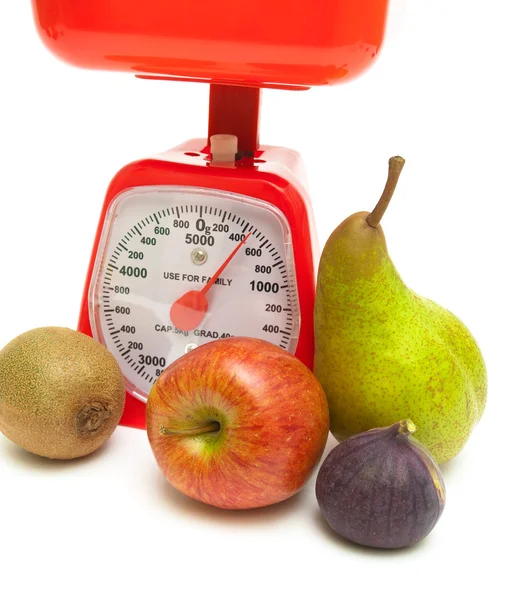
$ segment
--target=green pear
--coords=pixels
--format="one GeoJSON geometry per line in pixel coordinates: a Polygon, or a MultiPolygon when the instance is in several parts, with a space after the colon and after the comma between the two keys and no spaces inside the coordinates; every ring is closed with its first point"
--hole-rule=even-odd
{"type": "Polygon", "coordinates": [[[417,294],[405,285],[389,256],[385,238],[380,222],[394,192],[404,161],[400,156],[389,160],[389,175],[382,197],[372,213],[362,212],[354,214],[341,223],[327,241],[319,265],[315,314],[315,373],[326,393],[330,410],[332,435],[341,442],[351,435],[377,427],[385,427],[403,419],[411,419],[417,426],[417,437],[440,463],[446,462],[460,452],[483,413],[487,391],[487,377],[483,357],[475,340],[464,324],[448,310],[417,294]]]}

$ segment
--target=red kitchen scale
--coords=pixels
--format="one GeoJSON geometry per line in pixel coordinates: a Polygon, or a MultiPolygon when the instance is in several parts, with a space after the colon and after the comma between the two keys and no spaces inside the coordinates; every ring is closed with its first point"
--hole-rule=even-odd
{"type": "Polygon", "coordinates": [[[133,0],[32,0],[37,29],[44,44],[60,58],[79,67],[131,72],[140,78],[206,82],[210,87],[208,139],[193,139],[165,153],[129,164],[116,174],[108,189],[102,210],[85,286],[78,329],[103,343],[118,360],[127,384],[127,401],[121,424],[145,428],[145,403],[153,383],[168,364],[202,344],[231,336],[247,336],[265,339],[286,349],[313,368],[313,317],[317,244],[302,160],[293,149],[259,145],[259,115],[261,88],[301,89],[344,82],[367,68],[381,49],[389,0],[263,0],[254,4],[240,0],[133,0]]]}

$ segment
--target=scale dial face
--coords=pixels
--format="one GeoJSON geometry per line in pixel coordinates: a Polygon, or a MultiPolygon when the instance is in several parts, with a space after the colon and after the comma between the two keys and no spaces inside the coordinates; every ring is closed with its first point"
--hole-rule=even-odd
{"type": "Polygon", "coordinates": [[[125,377],[128,391],[145,402],[153,384],[162,371],[180,356],[202,344],[227,337],[244,336],[264,339],[294,353],[298,342],[300,318],[290,230],[285,216],[271,205],[260,200],[218,190],[170,186],[152,186],[129,189],[115,199],[106,218],[89,293],[89,312],[94,337],[108,348],[119,362],[125,377]],[[189,291],[196,296],[182,306],[189,291]]]}

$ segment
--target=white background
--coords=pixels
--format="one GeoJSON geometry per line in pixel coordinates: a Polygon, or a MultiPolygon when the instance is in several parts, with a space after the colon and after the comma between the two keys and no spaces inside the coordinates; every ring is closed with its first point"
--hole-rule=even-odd
{"type": "MultiPolygon", "coordinates": [[[[446,306],[462,318],[478,339],[488,364],[490,388],[486,413],[461,455],[444,467],[448,503],[438,526],[424,542],[407,551],[373,552],[344,544],[330,534],[318,516],[312,480],[301,494],[282,505],[247,513],[225,513],[183,498],[169,487],[157,469],[143,432],[119,428],[104,450],[76,463],[54,463],[28,455],[0,436],[0,595],[5,599],[40,598],[209,598],[386,597],[448,598],[515,597],[518,592],[518,510],[519,328],[517,287],[519,248],[519,106],[520,13],[515,0],[392,0],[386,42],[377,64],[364,76],[341,87],[304,92],[266,91],[263,100],[262,138],[265,143],[293,147],[303,154],[309,173],[321,245],[340,221],[354,211],[372,208],[384,184],[388,156],[401,153],[408,161],[384,225],[390,252],[405,281],[418,292],[446,306]]],[[[208,91],[206,85],[139,81],[128,75],[78,71],[55,60],[36,39],[29,2],[0,2],[0,177],[0,347],[27,329],[48,324],[75,327],[83,283],[101,203],[110,178],[123,164],[205,134],[208,91]]]]}

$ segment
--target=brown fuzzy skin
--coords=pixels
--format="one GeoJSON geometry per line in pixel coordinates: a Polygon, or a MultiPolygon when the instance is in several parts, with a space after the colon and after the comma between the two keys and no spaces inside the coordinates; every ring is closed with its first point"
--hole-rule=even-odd
{"type": "Polygon", "coordinates": [[[122,415],[125,399],[125,382],[117,361],[103,345],[88,336],[68,328],[54,327],[44,327],[31,330],[12,340],[0,353],[0,431],[13,442],[34,454],[53,459],[71,459],[87,455],[95,451],[112,435],[122,415]]]}

